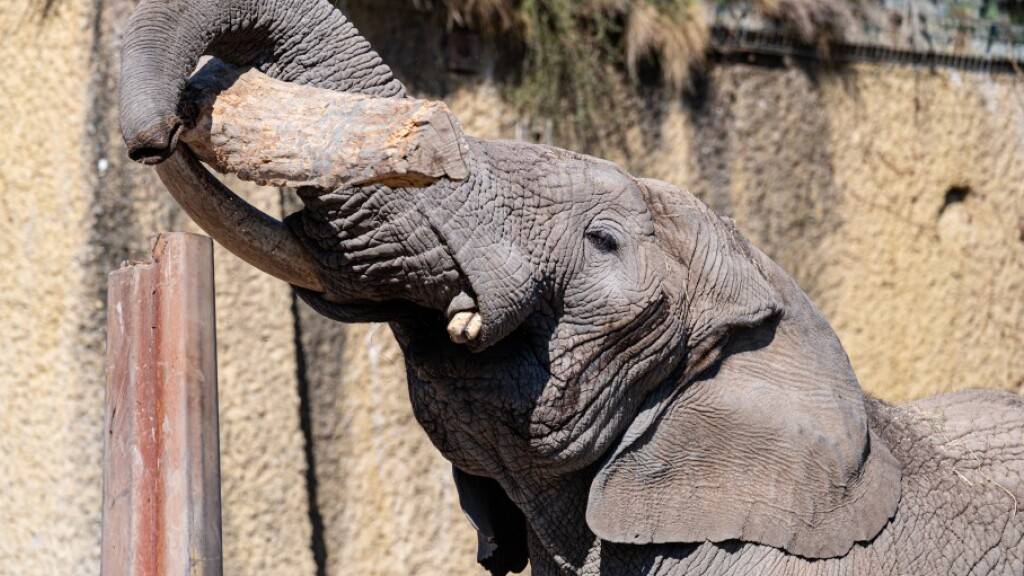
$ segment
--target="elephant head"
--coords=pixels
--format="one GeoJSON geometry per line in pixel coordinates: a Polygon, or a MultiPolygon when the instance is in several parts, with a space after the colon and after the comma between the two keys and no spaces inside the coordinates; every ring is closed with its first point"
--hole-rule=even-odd
{"type": "MultiPolygon", "coordinates": [[[[305,300],[323,314],[345,321],[389,321],[404,352],[414,413],[436,446],[454,465],[464,505],[482,535],[482,557],[496,573],[523,566],[523,541],[530,535],[530,551],[571,565],[588,561],[563,535],[627,545],[741,541],[776,547],[809,558],[841,557],[857,542],[873,539],[893,515],[900,496],[898,464],[868,424],[863,395],[835,334],[791,278],[694,197],[664,182],[639,179],[603,160],[538,144],[468,139],[467,178],[440,180],[424,188],[379,185],[298,189],[305,206],[283,225],[232,201],[202,223],[214,237],[257,266],[297,286],[305,300]]],[[[276,78],[330,89],[401,98],[405,90],[345,17],[325,0],[144,0],[131,21],[124,43],[122,126],[131,157],[157,166],[169,188],[196,187],[231,198],[185,149],[176,150],[184,84],[202,53],[258,68],[276,78]]]]}

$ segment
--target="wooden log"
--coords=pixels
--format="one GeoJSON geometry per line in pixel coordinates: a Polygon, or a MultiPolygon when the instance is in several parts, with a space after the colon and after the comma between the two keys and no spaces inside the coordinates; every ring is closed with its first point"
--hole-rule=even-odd
{"type": "Polygon", "coordinates": [[[174,232],[160,237],[155,241],[151,262],[129,264],[110,274],[108,284],[107,388],[103,470],[104,477],[101,576],[218,576],[222,575],[219,455],[212,246],[208,237],[174,232]]]}
{"type": "Polygon", "coordinates": [[[314,186],[330,188],[380,183],[392,186],[426,186],[441,178],[460,180],[468,177],[468,147],[457,122],[444,103],[412,99],[378,98],[314,88],[275,80],[253,69],[240,69],[213,59],[190,80],[183,99],[187,126],[181,137],[201,159],[220,172],[237,174],[242,179],[273,186],[314,186]]]}

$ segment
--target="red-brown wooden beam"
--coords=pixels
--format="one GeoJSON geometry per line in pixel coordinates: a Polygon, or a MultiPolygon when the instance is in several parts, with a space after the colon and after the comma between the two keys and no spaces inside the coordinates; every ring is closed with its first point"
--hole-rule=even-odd
{"type": "Polygon", "coordinates": [[[161,234],[154,244],[151,263],[129,263],[108,276],[108,323],[102,555],[102,576],[220,576],[222,572],[219,453],[212,242],[206,237],[183,233],[161,234]]]}

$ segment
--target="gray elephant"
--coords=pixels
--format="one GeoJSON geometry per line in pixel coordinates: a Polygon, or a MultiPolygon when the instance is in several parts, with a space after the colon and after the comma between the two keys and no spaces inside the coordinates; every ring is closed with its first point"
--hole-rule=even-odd
{"type": "MultiPolygon", "coordinates": [[[[480,534],[480,562],[496,575],[521,570],[530,562],[533,574],[800,574],[867,575],[1024,574],[1024,516],[1016,510],[1024,495],[1024,400],[1006,392],[966,391],[893,407],[865,396],[832,329],[788,274],[689,194],[663,182],[634,178],[611,163],[551,147],[467,138],[469,175],[463,180],[442,179],[424,189],[376,185],[298,190],[306,207],[281,223],[260,215],[252,226],[209,213],[201,222],[211,235],[259,267],[295,285],[305,300],[323,314],[345,322],[388,321],[404,353],[414,414],[438,449],[453,463],[462,505],[480,534]]],[[[144,0],[131,21],[124,42],[121,120],[131,157],[155,165],[171,190],[197,189],[210,198],[231,195],[177,140],[182,125],[180,103],[186,80],[203,54],[258,68],[274,78],[336,90],[403,99],[406,91],[342,13],[323,0],[144,0]]]]}

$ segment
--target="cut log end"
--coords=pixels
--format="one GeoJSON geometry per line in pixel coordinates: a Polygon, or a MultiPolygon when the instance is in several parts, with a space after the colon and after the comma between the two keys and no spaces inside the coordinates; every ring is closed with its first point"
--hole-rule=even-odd
{"type": "Polygon", "coordinates": [[[236,174],[241,179],[274,186],[314,186],[328,189],[381,183],[393,187],[426,187],[440,179],[463,180],[469,176],[468,158],[469,149],[458,122],[444,103],[411,99],[380,98],[325,90],[275,80],[253,69],[240,69],[213,59],[191,79],[183,99],[188,128],[180,137],[200,158],[219,172],[236,174]]]}

